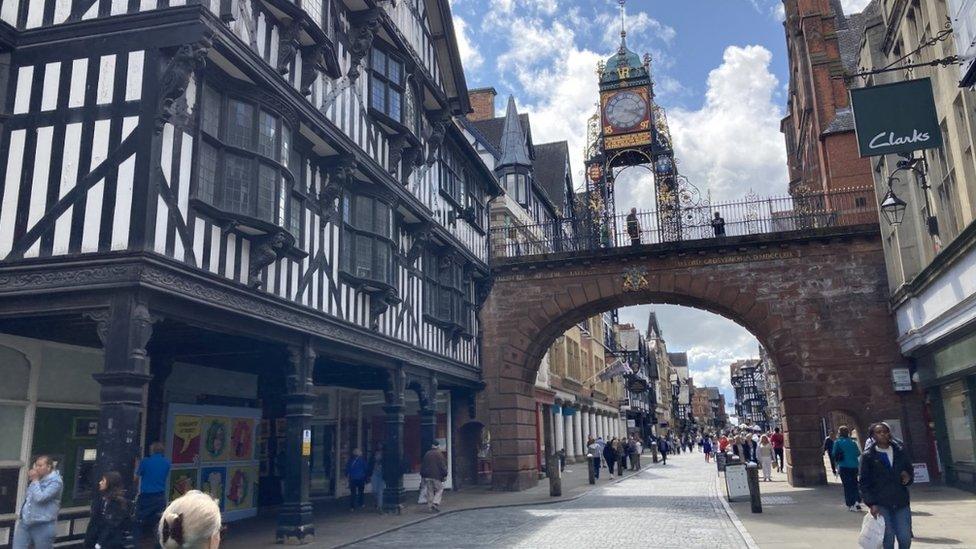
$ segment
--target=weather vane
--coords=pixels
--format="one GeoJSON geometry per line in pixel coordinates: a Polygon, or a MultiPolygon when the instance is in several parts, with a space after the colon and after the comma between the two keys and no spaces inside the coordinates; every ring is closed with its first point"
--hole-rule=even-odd
{"type": "Polygon", "coordinates": [[[626,37],[625,20],[625,10],[626,0],[617,0],[620,7],[621,27],[621,36],[622,38],[626,37]]]}

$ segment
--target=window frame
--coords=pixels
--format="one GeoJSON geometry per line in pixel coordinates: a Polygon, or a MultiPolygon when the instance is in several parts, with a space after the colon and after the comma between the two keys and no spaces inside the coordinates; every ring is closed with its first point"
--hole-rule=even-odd
{"type": "Polygon", "coordinates": [[[380,196],[368,193],[357,193],[345,192],[340,202],[341,215],[339,246],[339,269],[340,275],[355,286],[382,289],[395,288],[397,283],[396,238],[398,225],[394,215],[395,211],[390,201],[380,196]],[[359,274],[357,263],[360,257],[359,244],[365,240],[370,242],[370,275],[359,274]],[[378,264],[378,250],[382,246],[386,251],[386,280],[378,278],[373,274],[378,264]],[[360,214],[359,209],[363,200],[370,201],[371,228],[365,227],[365,221],[358,218],[360,214]],[[387,219],[386,235],[377,230],[377,210],[380,205],[384,206],[387,219]]]}
{"type": "Polygon", "coordinates": [[[203,78],[199,85],[200,111],[192,170],[190,197],[196,203],[205,205],[208,212],[222,217],[226,216],[266,231],[272,226],[287,232],[295,238],[295,242],[301,242],[304,230],[304,222],[292,227],[290,221],[296,212],[301,220],[304,209],[304,194],[300,188],[303,166],[296,158],[293,140],[294,132],[283,114],[259,98],[229,90],[211,78],[203,78]],[[243,158],[246,164],[242,171],[248,175],[246,209],[228,202],[228,158],[243,158]],[[238,102],[249,106],[251,110],[251,123],[247,142],[238,144],[230,140],[231,102],[238,102]],[[270,199],[266,199],[268,211],[263,211],[261,206],[262,186],[262,172],[270,169],[274,175],[274,190],[270,199]],[[261,149],[266,136],[262,136],[263,117],[270,117],[275,123],[271,151],[261,149]],[[203,173],[203,146],[214,150],[212,180],[206,182],[203,173]],[[216,119],[209,118],[213,110],[217,111],[216,119]]]}
{"type": "Polygon", "coordinates": [[[369,54],[369,75],[368,104],[369,110],[403,127],[410,127],[404,122],[405,110],[405,97],[408,87],[406,73],[406,62],[402,57],[374,43],[369,54]],[[380,109],[374,104],[375,92],[374,86],[378,82],[383,86],[383,105],[380,109]],[[388,69],[391,60],[399,65],[399,81],[395,82],[391,77],[388,69]],[[397,116],[393,117],[390,96],[391,88],[399,98],[399,102],[397,116]],[[384,65],[382,72],[376,66],[376,57],[381,55],[384,65]]]}
{"type": "Polygon", "coordinates": [[[422,274],[424,296],[422,309],[425,319],[442,328],[452,330],[464,337],[469,338],[473,337],[473,324],[471,317],[474,309],[473,284],[470,274],[460,259],[448,253],[440,253],[435,250],[425,250],[422,274]]]}

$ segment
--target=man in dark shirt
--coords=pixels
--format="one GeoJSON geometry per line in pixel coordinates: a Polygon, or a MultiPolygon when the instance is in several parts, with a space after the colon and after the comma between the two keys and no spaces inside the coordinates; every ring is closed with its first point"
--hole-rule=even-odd
{"type": "Polygon", "coordinates": [[[711,222],[714,231],[714,235],[717,237],[725,236],[725,220],[721,217],[719,212],[715,212],[714,217],[711,222]]]}
{"type": "Polygon", "coordinates": [[[446,457],[439,447],[439,443],[435,440],[430,450],[426,452],[422,459],[421,468],[421,476],[424,488],[426,492],[429,511],[438,512],[443,492],[443,482],[446,480],[448,471],[446,457]]]}
{"type": "Polygon", "coordinates": [[[142,459],[139,464],[136,473],[136,480],[139,492],[136,509],[136,524],[139,530],[135,535],[140,536],[148,529],[154,533],[166,505],[165,483],[171,467],[170,461],[164,456],[165,448],[163,444],[157,441],[150,444],[150,456],[142,459]]]}
{"type": "Polygon", "coordinates": [[[637,214],[637,209],[632,207],[630,212],[626,218],[626,223],[628,235],[631,240],[631,244],[635,246],[641,244],[641,229],[637,214]]]}

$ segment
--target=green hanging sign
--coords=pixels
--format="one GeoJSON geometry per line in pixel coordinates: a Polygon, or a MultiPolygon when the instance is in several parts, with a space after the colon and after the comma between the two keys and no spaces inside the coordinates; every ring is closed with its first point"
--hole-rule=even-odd
{"type": "Polygon", "coordinates": [[[930,78],[919,79],[850,90],[857,138],[861,157],[871,157],[941,147],[942,141],[930,78]]]}

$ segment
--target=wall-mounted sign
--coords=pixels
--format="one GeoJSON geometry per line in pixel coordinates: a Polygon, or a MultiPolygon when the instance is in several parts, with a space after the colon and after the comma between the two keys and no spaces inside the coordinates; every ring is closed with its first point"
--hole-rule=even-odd
{"type": "Polygon", "coordinates": [[[928,469],[926,463],[913,463],[914,479],[914,483],[930,483],[930,478],[928,469]]]}
{"type": "Polygon", "coordinates": [[[651,135],[649,131],[644,132],[606,137],[604,143],[605,148],[609,150],[649,145],[651,142],[651,135]]]}
{"type": "Polygon", "coordinates": [[[913,388],[911,374],[909,368],[892,368],[892,378],[894,390],[897,392],[910,392],[913,388]]]}
{"type": "Polygon", "coordinates": [[[928,77],[919,79],[863,88],[857,88],[850,91],[860,155],[864,158],[941,147],[942,139],[934,101],[931,81],[928,77]]]}
{"type": "Polygon", "coordinates": [[[312,436],[311,429],[303,429],[302,448],[302,456],[307,457],[311,456],[311,446],[312,436]]]}

